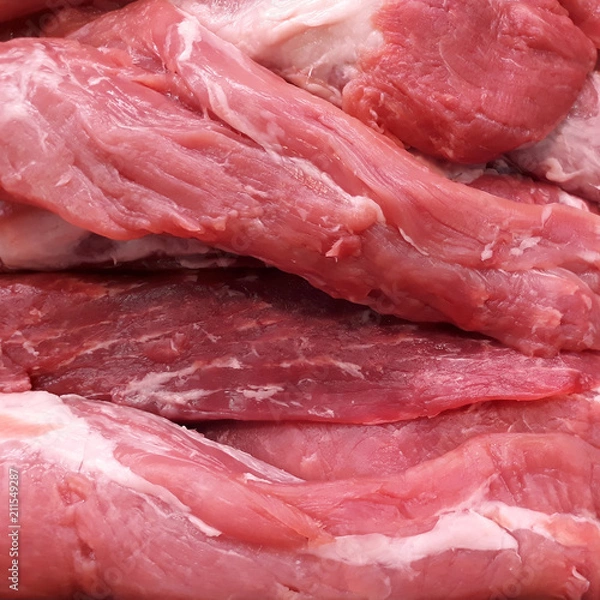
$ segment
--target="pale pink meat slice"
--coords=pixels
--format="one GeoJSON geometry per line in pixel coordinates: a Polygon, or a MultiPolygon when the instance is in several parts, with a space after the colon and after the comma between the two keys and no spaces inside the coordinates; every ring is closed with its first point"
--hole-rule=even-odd
{"type": "Polygon", "coordinates": [[[117,600],[266,598],[271,599],[453,600],[482,599],[509,593],[514,597],[596,598],[599,591],[600,531],[598,517],[598,449],[569,434],[487,435],[470,441],[436,459],[424,462],[396,476],[308,483],[227,446],[217,444],[158,417],[132,409],[72,397],[63,399],[41,392],[0,396],[0,499],[9,507],[9,493],[18,496],[18,515],[2,510],[0,524],[7,533],[0,540],[0,568],[9,574],[12,525],[17,521],[19,593],[27,598],[65,600],[81,595],[103,595],[117,600]]]}
{"type": "Polygon", "coordinates": [[[202,425],[200,430],[211,439],[235,447],[304,479],[311,480],[326,480],[357,477],[385,476],[399,473],[425,461],[438,457],[475,437],[499,433],[520,434],[562,432],[578,436],[595,447],[600,448],[600,400],[595,393],[584,395],[575,395],[528,403],[502,402],[489,402],[443,413],[435,417],[380,425],[368,425],[296,422],[260,422],[256,423],[226,422],[202,425]]]}

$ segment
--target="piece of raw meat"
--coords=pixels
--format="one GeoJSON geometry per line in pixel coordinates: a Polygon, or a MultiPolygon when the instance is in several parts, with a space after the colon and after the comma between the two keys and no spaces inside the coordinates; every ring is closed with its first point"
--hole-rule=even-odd
{"type": "Polygon", "coordinates": [[[250,255],[282,269],[300,274],[325,291],[415,321],[449,321],[464,329],[483,332],[529,353],[553,354],[559,349],[600,348],[599,297],[578,275],[597,272],[600,251],[599,218],[567,206],[519,206],[437,176],[392,143],[324,101],[295,88],[259,66],[166,2],[132,3],[129,10],[109,13],[79,31],[86,41],[115,48],[98,51],[64,40],[16,40],[3,45],[0,58],[4,120],[0,124],[4,142],[0,149],[0,185],[15,196],[58,213],[69,222],[110,238],[127,239],[149,233],[165,233],[194,238],[232,252],[250,255]],[[128,65],[123,49],[145,70],[128,65]]]}
{"type": "Polygon", "coordinates": [[[452,329],[417,326],[377,314],[360,306],[332,299],[300,279],[271,269],[245,270],[223,269],[189,273],[130,276],[45,274],[2,276],[0,283],[1,344],[4,354],[30,377],[34,388],[60,394],[74,393],[137,407],[180,421],[229,418],[247,420],[302,420],[374,423],[434,415],[449,408],[494,399],[532,400],[591,389],[600,383],[600,353],[565,353],[553,359],[530,358],[487,339],[464,335],[452,329]]]}
{"type": "Polygon", "coordinates": [[[22,270],[56,270],[85,267],[102,267],[125,266],[138,269],[145,268],[203,268],[235,266],[243,266],[257,261],[225,253],[192,239],[179,238],[167,235],[150,235],[127,241],[116,241],[92,233],[68,223],[56,215],[45,210],[0,199],[0,272],[22,270]]]}
{"type": "Polygon", "coordinates": [[[524,144],[543,139],[567,113],[597,59],[593,43],[569,19],[558,1],[470,0],[337,0],[299,1],[247,0],[239,2],[222,2],[218,0],[172,0],[176,4],[193,14],[209,29],[236,45],[251,57],[300,86],[331,101],[378,130],[391,133],[407,145],[436,156],[463,163],[485,162],[524,144]]]}
{"type": "Polygon", "coordinates": [[[600,129],[600,72],[594,72],[588,79],[583,90],[568,116],[552,133],[539,143],[510,153],[510,159],[523,170],[557,184],[563,189],[595,202],[600,202],[600,143],[598,133],[600,129]]]}
{"type": "Polygon", "coordinates": [[[226,422],[204,425],[199,429],[211,439],[247,452],[260,459],[306,480],[322,480],[393,475],[454,450],[463,443],[478,436],[501,433],[521,434],[562,432],[577,436],[600,449],[600,398],[594,393],[526,403],[504,402],[487,402],[443,413],[433,418],[422,418],[405,422],[377,425],[359,425],[299,422],[259,423],[226,422]]]}
{"type": "Polygon", "coordinates": [[[34,392],[0,396],[0,497],[5,506],[0,523],[6,533],[0,543],[0,569],[16,579],[19,594],[29,599],[65,600],[88,594],[120,600],[137,599],[257,598],[272,599],[457,600],[514,597],[596,598],[600,590],[600,531],[598,517],[598,449],[567,434],[489,435],[476,438],[446,454],[391,477],[307,483],[230,447],[217,444],[158,417],[124,407],[34,392]]]}

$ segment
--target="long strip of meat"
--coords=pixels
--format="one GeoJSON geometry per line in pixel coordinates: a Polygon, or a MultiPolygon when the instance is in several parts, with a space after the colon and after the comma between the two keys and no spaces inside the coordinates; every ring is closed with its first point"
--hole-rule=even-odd
{"type": "Polygon", "coordinates": [[[600,398],[594,393],[585,395],[575,395],[528,403],[500,402],[483,403],[443,413],[433,418],[416,419],[406,422],[364,426],[360,425],[298,422],[262,423],[225,422],[203,425],[201,431],[211,439],[235,447],[306,480],[325,480],[393,475],[454,450],[462,444],[476,437],[499,433],[517,435],[540,433],[562,432],[577,436],[600,449],[600,398]]]}
{"type": "Polygon", "coordinates": [[[195,238],[226,250],[249,255],[302,276],[325,291],[415,321],[449,321],[465,329],[483,332],[529,353],[551,354],[560,349],[600,348],[600,304],[598,296],[577,274],[596,273],[600,255],[600,218],[563,205],[534,206],[505,201],[438,176],[384,138],[327,103],[285,83],[164,1],[131,4],[131,11],[111,13],[91,24],[83,37],[116,47],[110,54],[64,40],[16,40],[2,45],[0,130],[5,141],[0,149],[0,185],[16,197],[54,211],[71,223],[107,237],[127,239],[154,232],[195,238]],[[145,70],[128,65],[121,44],[145,70]],[[199,111],[194,113],[173,99],[173,95],[199,111]]]}
{"type": "Polygon", "coordinates": [[[87,594],[122,600],[136,599],[247,598],[314,600],[366,599],[457,600],[509,596],[514,597],[596,598],[600,590],[600,524],[598,520],[598,449],[566,433],[522,436],[489,435],[477,438],[442,456],[392,477],[307,483],[234,449],[214,443],[160,418],[135,410],[73,397],[62,399],[42,392],[0,396],[0,500],[13,509],[0,512],[0,526],[8,533],[0,538],[0,567],[23,598],[63,600],[87,594]]]}
{"type": "Polygon", "coordinates": [[[14,379],[19,385],[25,372],[34,388],[60,394],[72,393],[134,406],[180,421],[207,419],[275,420],[294,419],[359,423],[378,423],[434,415],[449,408],[494,399],[532,400],[586,390],[600,384],[600,353],[566,353],[551,359],[531,358],[486,339],[464,335],[452,329],[421,327],[378,315],[354,304],[332,299],[301,280],[270,269],[245,270],[223,269],[196,273],[144,275],[124,277],[44,274],[3,276],[0,280],[1,347],[11,369],[20,368],[14,379]]]}

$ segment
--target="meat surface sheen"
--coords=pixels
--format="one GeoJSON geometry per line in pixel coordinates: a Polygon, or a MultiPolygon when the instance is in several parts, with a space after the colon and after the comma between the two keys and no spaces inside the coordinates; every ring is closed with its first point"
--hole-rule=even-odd
{"type": "Polygon", "coordinates": [[[539,143],[510,153],[510,159],[522,169],[546,180],[557,184],[563,189],[595,202],[600,202],[600,72],[594,72],[588,79],[577,101],[567,117],[552,133],[539,143]]]}
{"type": "Polygon", "coordinates": [[[432,416],[450,408],[493,399],[532,400],[591,389],[600,382],[600,356],[596,353],[565,353],[553,359],[530,358],[490,340],[464,335],[452,329],[415,326],[327,296],[301,280],[270,269],[247,270],[223,269],[184,274],[165,274],[133,276],[83,275],[5,275],[0,278],[1,347],[12,366],[29,375],[33,388],[60,394],[73,393],[141,408],[180,421],[228,418],[246,420],[302,420],[373,423],[432,416]]]}
{"type": "Polygon", "coordinates": [[[381,136],[325,102],[281,81],[164,1],[135,4],[96,20],[77,34],[88,43],[114,48],[99,52],[68,40],[15,40],[2,46],[3,134],[8,141],[0,151],[0,183],[10,194],[60,214],[65,220],[106,237],[126,240],[154,232],[194,238],[230,251],[249,255],[301,276],[328,292],[414,321],[451,321],[463,329],[481,331],[529,353],[553,354],[560,349],[600,348],[599,299],[582,275],[596,274],[600,247],[599,218],[567,206],[526,206],[499,199],[436,175],[381,136]]]}
{"type": "Polygon", "coordinates": [[[217,444],[158,417],[127,408],[71,397],[63,399],[41,392],[0,395],[0,499],[9,507],[9,492],[18,497],[18,512],[2,511],[0,524],[7,533],[0,541],[0,567],[7,573],[12,565],[9,551],[16,538],[18,550],[17,576],[19,593],[31,600],[46,598],[61,600],[89,594],[125,599],[247,598],[286,599],[441,600],[488,599],[490,594],[516,597],[597,598],[599,591],[600,531],[598,517],[598,449],[568,434],[489,435],[476,438],[439,457],[392,476],[308,483],[227,446],[217,444]]]}
{"type": "Polygon", "coordinates": [[[407,422],[373,425],[294,422],[266,423],[227,422],[202,425],[199,430],[211,439],[237,448],[306,480],[327,480],[357,477],[385,476],[400,473],[427,460],[437,458],[475,437],[501,433],[509,433],[516,436],[538,433],[562,432],[577,436],[600,449],[600,400],[595,393],[585,395],[575,395],[527,403],[503,402],[488,402],[442,413],[436,417],[416,419],[407,422]]]}
{"type": "MultiPolygon", "coordinates": [[[[594,45],[570,19],[557,0],[516,1],[512,0],[374,0],[367,2],[354,0],[309,2],[260,0],[236,2],[173,0],[220,36],[235,44],[250,56],[300,86],[329,99],[374,128],[394,135],[406,144],[429,154],[464,163],[486,162],[524,144],[542,139],[566,116],[596,59],[594,45]]],[[[584,2],[571,2],[581,8],[581,20],[585,20],[584,2]]]]}

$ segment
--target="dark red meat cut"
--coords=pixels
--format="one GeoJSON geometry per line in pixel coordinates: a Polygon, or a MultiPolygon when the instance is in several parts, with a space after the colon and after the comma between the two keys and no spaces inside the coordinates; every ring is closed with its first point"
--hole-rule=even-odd
{"type": "Polygon", "coordinates": [[[107,237],[126,239],[156,232],[196,238],[227,250],[250,255],[303,276],[325,291],[411,320],[452,322],[465,329],[483,332],[530,353],[552,354],[561,348],[579,349],[600,347],[599,299],[579,275],[597,272],[600,243],[597,217],[565,206],[525,206],[502,200],[435,175],[394,145],[329,104],[284,83],[164,1],[134,5],[96,20],[77,34],[87,42],[116,48],[99,52],[72,42],[19,40],[3,45],[3,60],[12,67],[2,70],[2,93],[12,117],[0,127],[7,142],[0,153],[0,184],[14,196],[57,212],[72,223],[107,237]],[[122,48],[145,70],[130,66],[122,48]],[[197,109],[195,114],[172,98],[197,109]]]}
{"type": "Polygon", "coordinates": [[[600,382],[600,356],[596,353],[565,353],[553,359],[530,358],[490,340],[465,335],[453,330],[408,324],[349,303],[333,300],[301,280],[270,269],[252,270],[227,269],[192,273],[131,276],[83,275],[5,275],[0,278],[0,337],[4,354],[30,376],[34,388],[60,394],[74,393],[138,407],[178,420],[220,419],[265,420],[296,419],[364,423],[376,423],[434,415],[449,408],[494,399],[532,400],[590,389],[600,382]]]}
{"type": "MultiPolygon", "coordinates": [[[[565,117],[593,66],[596,55],[593,43],[575,26],[557,0],[367,0],[322,0],[318,2],[255,0],[224,2],[216,0],[172,0],[197,18],[209,29],[238,46],[251,57],[299,85],[330,100],[372,126],[396,137],[406,144],[427,153],[463,163],[485,162],[524,144],[541,140],[565,117]]],[[[586,1],[569,2],[583,22],[589,11],[582,10],[586,1]]]]}
{"type": "Polygon", "coordinates": [[[3,353],[0,346],[0,393],[9,393],[24,392],[31,389],[31,383],[27,372],[22,368],[14,364],[10,358],[3,353]]]}
{"type": "Polygon", "coordinates": [[[578,437],[600,449],[600,398],[592,393],[526,403],[504,402],[486,402],[443,413],[434,418],[422,418],[404,422],[376,425],[293,422],[277,423],[255,423],[229,422],[208,424],[201,427],[201,431],[215,441],[232,446],[307,480],[327,480],[357,477],[385,476],[400,473],[427,460],[434,459],[479,436],[502,433],[523,436],[533,433],[564,432],[578,437]]]}
{"type": "MultiPolygon", "coordinates": [[[[254,598],[313,600],[393,600],[463,600],[508,595],[519,598],[597,598],[600,588],[599,470],[600,450],[569,434],[483,435],[444,455],[393,476],[308,483],[231,448],[210,441],[155,416],[135,410],[73,397],[64,400],[39,392],[0,396],[0,501],[9,506],[9,491],[18,480],[19,593],[28,598],[66,600],[81,595],[102,595],[120,600],[162,600],[254,598]]],[[[0,542],[0,569],[9,572],[11,537],[3,535],[0,542]]],[[[0,526],[8,533],[12,517],[7,509],[0,514],[0,526]]]]}

